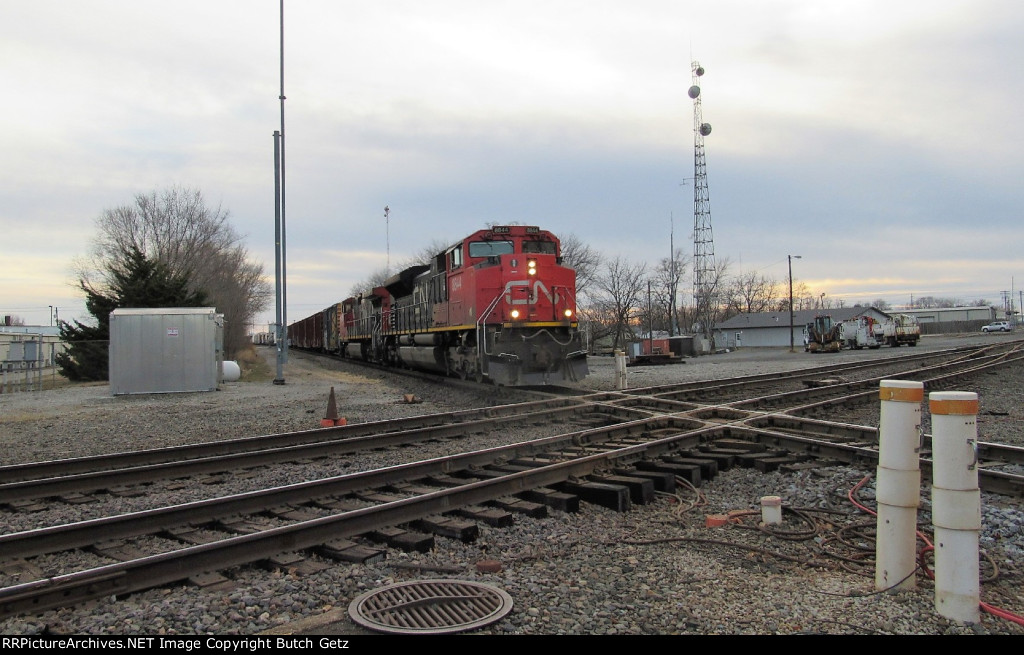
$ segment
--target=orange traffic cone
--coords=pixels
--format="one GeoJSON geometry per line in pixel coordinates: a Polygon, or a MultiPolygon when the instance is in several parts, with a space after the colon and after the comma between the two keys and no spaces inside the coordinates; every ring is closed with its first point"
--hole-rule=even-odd
{"type": "Polygon", "coordinates": [[[346,423],[345,419],[338,417],[334,386],[331,387],[326,414],[325,417],[321,421],[321,427],[333,427],[337,425],[345,425],[346,423]]]}

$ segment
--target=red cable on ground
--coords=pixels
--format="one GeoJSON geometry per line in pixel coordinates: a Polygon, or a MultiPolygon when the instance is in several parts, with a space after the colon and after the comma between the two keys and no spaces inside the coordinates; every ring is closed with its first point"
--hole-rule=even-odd
{"type": "MultiPolygon", "coordinates": [[[[979,601],[979,608],[997,617],[1010,621],[1019,625],[1024,625],[1024,617],[979,601]]],[[[877,513],[857,501],[853,495],[872,477],[869,473],[848,492],[848,500],[859,509],[873,516],[877,516],[877,513]]],[[[917,535],[928,545],[918,552],[918,559],[922,569],[930,579],[934,579],[934,574],[924,563],[923,559],[925,554],[934,550],[934,546],[922,532],[917,531],[917,535]]]]}
{"type": "Polygon", "coordinates": [[[979,602],[980,608],[993,615],[1020,625],[1024,626],[1024,617],[1012,613],[992,606],[984,602],[979,602]]]}

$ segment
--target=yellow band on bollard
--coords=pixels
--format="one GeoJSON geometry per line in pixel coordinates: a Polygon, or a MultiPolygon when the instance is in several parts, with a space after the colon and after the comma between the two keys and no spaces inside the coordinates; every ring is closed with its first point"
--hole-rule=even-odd
{"type": "Polygon", "coordinates": [[[909,402],[922,402],[924,398],[924,387],[916,388],[884,387],[880,387],[879,396],[882,401],[909,402]]]}
{"type": "Polygon", "coordinates": [[[932,414],[946,415],[977,415],[979,408],[979,401],[975,399],[973,400],[933,400],[930,401],[929,407],[932,414]]]}

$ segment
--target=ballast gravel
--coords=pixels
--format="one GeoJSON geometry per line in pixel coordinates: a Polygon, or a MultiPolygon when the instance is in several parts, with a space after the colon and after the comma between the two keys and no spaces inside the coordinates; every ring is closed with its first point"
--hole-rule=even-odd
{"type": "MultiPolygon", "coordinates": [[[[546,519],[518,516],[510,527],[479,526],[479,537],[468,544],[441,537],[427,554],[388,549],[382,562],[351,565],[311,556],[323,569],[314,573],[244,566],[223,573],[231,584],[217,590],[181,584],[0,621],[0,634],[145,634],[149,635],[370,634],[347,617],[347,604],[364,592],[408,580],[459,578],[495,585],[513,597],[512,612],[471,634],[509,635],[800,634],[880,634],[1021,635],[1024,627],[999,615],[1024,616],[1024,509],[1020,499],[982,493],[981,600],[985,607],[975,624],[943,617],[937,610],[931,558],[921,563],[912,589],[876,591],[873,565],[856,552],[871,549],[873,517],[857,506],[875,507],[873,469],[837,466],[782,473],[733,468],[694,488],[680,487],[675,495],[658,494],[653,503],[618,512],[582,502],[577,513],[552,512],[546,519]],[[783,524],[774,530],[760,524],[760,498],[773,495],[783,498],[783,524]],[[499,562],[499,571],[480,573],[476,565],[484,559],[499,562]],[[709,516],[727,516],[723,526],[709,527],[709,516]]],[[[531,397],[514,390],[484,387],[475,393],[314,360],[295,352],[289,362],[284,386],[263,382],[226,382],[218,392],[111,397],[107,384],[0,395],[0,450],[3,463],[47,460],[316,428],[325,411],[330,388],[335,390],[339,414],[353,423],[517,402],[531,397]]],[[[724,378],[1006,340],[1013,335],[926,337],[914,352],[907,348],[821,354],[755,349],[716,354],[667,366],[630,368],[630,387],[724,378]]],[[[1024,415],[1018,390],[1024,385],[1024,367],[1015,364],[967,381],[958,390],[976,391],[980,396],[979,440],[1024,445],[1024,415]]],[[[393,464],[395,455],[380,451],[344,465],[323,462],[251,473],[206,489],[168,490],[178,502],[393,464]]],[[[161,492],[155,499],[111,498],[101,505],[52,508],[35,515],[0,509],[3,533],[142,508],[165,499],[161,492]]],[[[590,358],[592,375],[579,386],[598,391],[616,388],[613,358],[590,358]]],[[[864,407],[832,420],[877,427],[877,407],[864,407]]],[[[930,485],[923,479],[917,529],[931,534],[930,485]]],[[[37,563],[49,576],[77,564],[67,555],[41,557],[37,563]]],[[[455,442],[441,447],[469,450],[483,445],[455,442]]],[[[97,554],[80,553],[82,562],[97,562],[97,554]]]]}

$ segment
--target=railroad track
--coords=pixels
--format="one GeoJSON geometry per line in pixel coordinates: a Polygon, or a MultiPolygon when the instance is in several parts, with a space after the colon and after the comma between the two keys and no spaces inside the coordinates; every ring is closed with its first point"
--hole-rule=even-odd
{"type": "MultiPolygon", "coordinates": [[[[919,362],[937,359],[959,361],[964,368],[974,368],[962,362],[993,361],[1006,356],[1004,352],[991,353],[997,347],[985,346],[828,367],[815,367],[779,374],[757,375],[718,381],[665,385],[614,392],[566,395],[567,389],[545,394],[546,399],[485,408],[222,441],[78,458],[0,466],[0,503],[30,496],[32,485],[6,486],[18,483],[140,468],[122,477],[115,474],[98,479],[97,484],[121,486],[158,479],[162,475],[178,475],[193,461],[206,472],[249,466],[261,459],[271,463],[318,456],[318,448],[329,452],[333,443],[361,437],[381,436],[381,443],[427,439],[528,415],[548,413],[555,418],[602,405],[624,411],[637,407],[649,412],[671,413],[696,409],[706,405],[744,406],[754,403],[799,403],[801,398],[828,395],[843,397],[855,384],[865,388],[890,375],[911,378],[934,367],[922,368],[919,362]],[[865,380],[837,382],[825,388],[809,389],[800,386],[856,371],[874,373],[865,380]],[[758,391],[771,387],[776,392],[762,396],[758,391]],[[794,391],[787,395],[776,390],[786,386],[794,391]],[[385,436],[407,432],[402,438],[385,436]]],[[[88,489],[89,482],[72,489],[69,484],[52,495],[88,489]]],[[[345,445],[340,452],[351,452],[351,448],[345,445]]],[[[366,447],[372,440],[361,442],[366,447]]]]}
{"type": "MultiPolygon", "coordinates": [[[[0,536],[0,551],[9,559],[0,596],[0,617],[76,603],[101,596],[127,593],[191,577],[196,582],[217,581],[219,570],[287,555],[288,566],[297,566],[307,548],[340,559],[371,556],[351,538],[367,534],[405,544],[427,543],[431,534],[472,533],[467,521],[503,521],[515,511],[541,513],[550,505],[569,510],[580,496],[621,508],[642,499],[648,488],[668,489],[680,477],[696,485],[719,469],[741,464],[767,470],[824,461],[866,464],[877,459],[877,431],[864,426],[842,425],[803,416],[808,408],[867,401],[880,378],[877,374],[851,382],[808,384],[835,370],[816,369],[793,373],[787,383],[806,387],[712,405],[694,400],[716,394],[706,387],[726,387],[732,399],[765,383],[763,376],[719,382],[713,385],[673,385],[544,400],[483,410],[329,429],[118,456],[8,467],[1,471],[0,502],[10,507],[67,493],[107,489],[116,485],[151,483],[155,479],[341,454],[442,438],[457,438],[471,431],[501,434],[510,421],[560,427],[551,436],[357,473],[0,536]],[[88,551],[86,568],[54,574],[42,571],[33,561],[68,551],[88,551]],[[470,518],[452,524],[453,510],[470,518]],[[422,528],[420,535],[396,525],[422,528]]],[[[908,370],[889,372],[882,377],[920,375],[928,390],[972,374],[1020,361],[1017,351],[985,349],[952,353],[944,363],[922,366],[917,356],[908,370]]],[[[1024,496],[1021,476],[1007,470],[1024,463],[1023,449],[982,443],[982,488],[1024,496]]]]}

